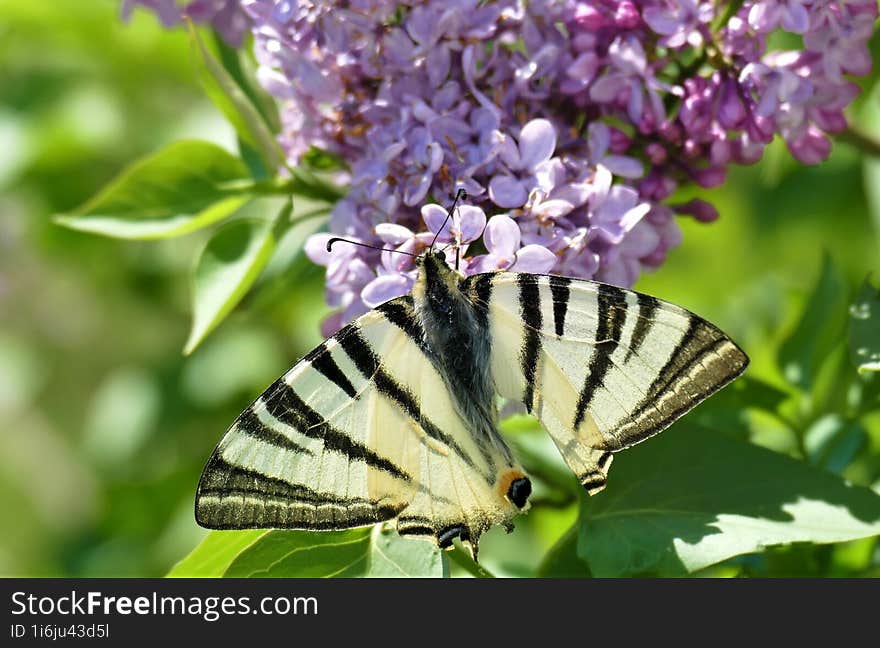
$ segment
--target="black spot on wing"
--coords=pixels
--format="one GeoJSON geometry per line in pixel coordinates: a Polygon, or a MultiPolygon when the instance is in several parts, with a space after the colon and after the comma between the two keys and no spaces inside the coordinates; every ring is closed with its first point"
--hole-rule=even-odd
{"type": "Polygon", "coordinates": [[[273,396],[265,401],[266,410],[280,421],[292,426],[300,433],[311,438],[320,439],[327,450],[340,453],[352,460],[362,461],[371,467],[385,472],[405,481],[411,481],[413,478],[393,463],[330,424],[317,412],[306,404],[298,394],[282,378],[273,385],[273,396]]]}
{"type": "Polygon", "coordinates": [[[357,398],[357,393],[354,387],[348,378],[335,362],[331,353],[327,350],[326,343],[322,343],[306,356],[304,360],[310,362],[312,367],[322,374],[322,375],[335,384],[351,398],[357,398]]]}
{"type": "Polygon", "coordinates": [[[557,336],[564,336],[565,322],[570,295],[570,291],[569,286],[571,282],[569,278],[550,275],[549,280],[553,303],[554,325],[554,329],[557,336]]]}
{"type": "Polygon", "coordinates": [[[528,411],[532,412],[537,368],[541,348],[540,335],[542,324],[542,319],[538,281],[536,276],[527,274],[518,274],[517,279],[519,294],[520,313],[524,323],[524,332],[520,355],[521,369],[524,377],[525,387],[523,401],[528,411]]]}
{"type": "Polygon", "coordinates": [[[625,298],[625,291],[605,284],[598,284],[598,311],[596,336],[596,342],[590,363],[589,370],[579,396],[574,419],[574,429],[578,428],[582,422],[597,389],[603,385],[604,379],[612,365],[611,356],[619,345],[626,316],[627,304],[625,298]]]}
{"type": "Polygon", "coordinates": [[[527,502],[532,490],[531,481],[526,477],[521,477],[512,481],[508,490],[507,496],[510,501],[519,508],[523,508],[527,502]]]}

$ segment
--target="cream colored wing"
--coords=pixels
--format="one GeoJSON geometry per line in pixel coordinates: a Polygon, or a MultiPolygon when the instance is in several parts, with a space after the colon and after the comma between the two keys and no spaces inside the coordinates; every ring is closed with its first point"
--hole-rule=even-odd
{"type": "Polygon", "coordinates": [[[565,459],[588,491],[594,493],[604,488],[613,452],[629,447],[657,433],[743,372],[749,360],[739,347],[713,325],[682,308],[645,295],[596,282],[541,275],[502,273],[475,276],[468,280],[471,297],[486,309],[492,342],[492,373],[501,396],[520,401],[544,424],[565,459]]]}
{"type": "Polygon", "coordinates": [[[221,529],[256,528],[339,529],[395,519],[400,533],[430,535],[443,547],[458,536],[475,544],[481,533],[494,523],[510,527],[512,517],[521,511],[506,498],[510,480],[523,474],[496,450],[479,446],[457,413],[442,378],[428,358],[410,298],[402,296],[361,317],[316,348],[275,383],[239,416],[216,448],[203,473],[196,497],[196,518],[202,526],[221,529]]]}

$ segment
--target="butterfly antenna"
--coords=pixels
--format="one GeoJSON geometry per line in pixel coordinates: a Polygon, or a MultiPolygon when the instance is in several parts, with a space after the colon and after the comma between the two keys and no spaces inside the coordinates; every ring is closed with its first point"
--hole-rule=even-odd
{"type": "Polygon", "coordinates": [[[332,245],[338,242],[343,242],[355,245],[369,248],[381,251],[403,254],[417,259],[417,255],[400,250],[385,248],[343,238],[338,237],[334,237],[329,239],[326,246],[327,251],[330,252],[332,245]]]}
{"type": "Polygon", "coordinates": [[[467,193],[464,188],[459,188],[456,194],[453,202],[447,213],[446,217],[441,226],[438,230],[429,248],[433,249],[438,237],[445,227],[448,221],[449,221],[460,198],[463,199],[467,197],[467,193]]]}

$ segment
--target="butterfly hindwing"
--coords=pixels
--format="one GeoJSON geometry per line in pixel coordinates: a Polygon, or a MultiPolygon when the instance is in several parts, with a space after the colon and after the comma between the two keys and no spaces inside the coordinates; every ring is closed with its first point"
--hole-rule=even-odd
{"type": "Polygon", "coordinates": [[[613,452],[629,447],[657,433],[741,373],[749,361],[743,352],[716,327],[682,308],[642,294],[591,281],[521,273],[499,273],[492,276],[478,275],[469,279],[471,293],[486,306],[492,343],[492,371],[498,392],[506,398],[520,401],[540,420],[583,485],[592,493],[603,489],[613,452]]]}
{"type": "Polygon", "coordinates": [[[498,473],[510,461],[491,447],[481,447],[458,415],[443,379],[427,356],[411,298],[402,296],[362,316],[316,348],[275,383],[239,416],[217,447],[203,473],[196,498],[196,517],[201,525],[211,528],[274,528],[327,529],[348,528],[397,518],[399,532],[432,536],[443,546],[455,536],[475,539],[494,523],[508,525],[518,511],[506,497],[499,480],[515,478],[517,467],[498,473]]]}

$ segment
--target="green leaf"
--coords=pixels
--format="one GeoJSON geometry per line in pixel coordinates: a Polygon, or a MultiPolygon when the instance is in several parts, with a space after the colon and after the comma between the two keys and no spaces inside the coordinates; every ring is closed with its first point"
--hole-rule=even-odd
{"type": "Polygon", "coordinates": [[[216,51],[218,60],[236,83],[243,91],[260,114],[264,122],[272,133],[277,133],[282,129],[276,101],[259,83],[256,77],[256,67],[252,52],[241,49],[237,49],[227,43],[222,36],[216,29],[212,29],[212,43],[216,51]]]}
{"type": "Polygon", "coordinates": [[[224,67],[203,43],[192,23],[188,22],[188,29],[199,66],[200,79],[208,96],[234,127],[240,138],[259,152],[267,169],[276,170],[284,164],[284,155],[269,126],[247,95],[224,67]]]}
{"type": "Polygon", "coordinates": [[[868,439],[867,433],[857,421],[848,421],[837,414],[829,414],[815,421],[806,431],[804,437],[804,445],[811,463],[839,475],[848,466],[865,445],[868,439]]]}
{"type": "Polygon", "coordinates": [[[578,552],[596,576],[620,576],[646,573],[678,577],[737,555],[761,551],[764,547],[795,542],[830,543],[872,536],[880,533],[880,495],[867,488],[850,485],[834,475],[757,446],[727,438],[702,428],[681,425],[616,457],[606,490],[586,501],[581,514],[578,552]]]}
{"type": "Polygon", "coordinates": [[[811,294],[795,329],[782,344],[779,353],[779,360],[785,376],[790,382],[805,389],[809,389],[822,361],[841,338],[844,329],[848,296],[848,291],[846,283],[828,256],[825,254],[819,279],[811,294]]]}
{"type": "Polygon", "coordinates": [[[195,577],[221,577],[236,558],[240,554],[270,531],[258,529],[257,530],[210,532],[197,547],[171,569],[167,576],[184,578],[195,577]]]}
{"type": "Polygon", "coordinates": [[[755,409],[770,413],[778,417],[780,406],[790,398],[790,394],[762,380],[749,376],[742,376],[708,401],[696,408],[690,416],[692,421],[696,421],[709,429],[720,428],[732,431],[740,431],[744,438],[750,430],[750,411],[755,409]]]}
{"type": "MultiPolygon", "coordinates": [[[[207,244],[199,258],[194,271],[193,300],[193,319],[189,337],[183,353],[189,354],[233,309],[252,286],[271,257],[276,244],[273,222],[254,219],[240,219],[229,223],[217,230],[207,244]]],[[[286,207],[278,217],[282,220],[289,212],[286,207]]]]}
{"type": "Polygon", "coordinates": [[[580,578],[592,576],[585,561],[581,559],[577,552],[578,543],[579,527],[576,525],[571,528],[548,550],[539,567],[536,576],[544,578],[580,578]]]}
{"type": "Polygon", "coordinates": [[[179,236],[214,223],[232,214],[251,199],[247,191],[248,169],[241,160],[214,144],[195,140],[177,142],[150,156],[135,162],[88,202],[71,213],[57,216],[55,222],[74,229],[114,237],[130,239],[153,239],[179,236]]]}
{"type": "Polygon", "coordinates": [[[366,576],[391,578],[406,577],[439,577],[444,576],[442,553],[431,540],[401,537],[395,530],[378,525],[373,528],[369,570],[366,576]]]}
{"type": "Polygon", "coordinates": [[[857,367],[860,373],[880,371],[880,290],[872,285],[867,277],[849,311],[849,341],[850,357],[857,367]]]}
{"type": "Polygon", "coordinates": [[[431,541],[401,537],[394,531],[383,529],[381,524],[373,527],[331,532],[271,531],[241,552],[223,574],[227,577],[440,577],[443,573],[440,551],[431,541]]]}

